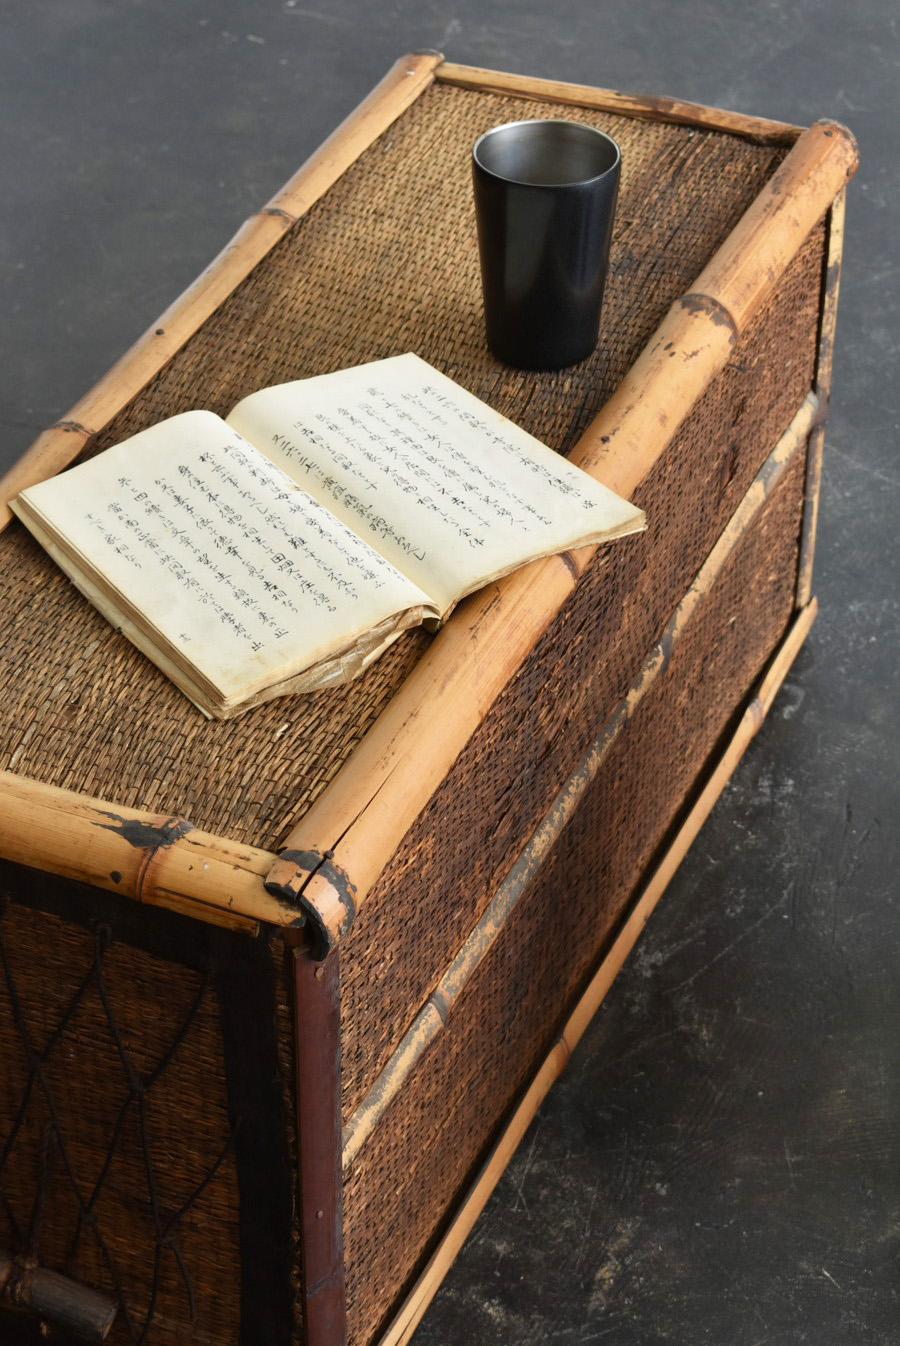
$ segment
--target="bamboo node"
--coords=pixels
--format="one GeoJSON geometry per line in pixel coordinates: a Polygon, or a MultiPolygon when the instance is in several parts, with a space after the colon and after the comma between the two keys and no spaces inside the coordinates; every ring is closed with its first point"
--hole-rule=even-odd
{"type": "Polygon", "coordinates": [[[189,820],[170,817],[165,818],[159,823],[150,823],[138,818],[127,818],[110,811],[103,811],[103,816],[114,820],[107,823],[97,823],[93,825],[116,833],[138,850],[156,850],[169,847],[193,830],[194,826],[189,820]]]}
{"type": "Polygon", "coordinates": [[[274,206],[266,206],[260,213],[262,215],[276,217],[284,220],[291,226],[296,223],[298,217],[292,214],[280,207],[274,206]]]}
{"type": "MultiPolygon", "coordinates": [[[[153,864],[159,852],[168,849],[194,829],[194,825],[187,820],[174,817],[165,818],[160,821],[148,821],[138,818],[127,818],[107,810],[102,815],[115,821],[106,823],[96,822],[94,826],[114,832],[142,853],[134,884],[134,897],[139,902],[144,902],[148,878],[153,864]]],[[[147,895],[148,901],[152,894],[152,885],[147,895]]]]}
{"type": "Polygon", "coordinates": [[[558,558],[568,571],[576,583],[580,577],[580,571],[574,558],[570,551],[558,553],[558,558]]]}
{"type": "Polygon", "coordinates": [[[697,291],[692,291],[680,297],[677,302],[679,307],[691,314],[701,313],[706,316],[716,325],[726,328],[729,332],[729,342],[733,346],[739,334],[738,325],[728,308],[718,299],[711,295],[697,291]]]}
{"type": "Polygon", "coordinates": [[[65,419],[55,423],[51,428],[53,431],[60,430],[66,433],[78,433],[90,438],[95,432],[91,430],[77,421],[69,419],[65,419]]]}
{"type": "Polygon", "coordinates": [[[760,730],[766,717],[766,707],[758,695],[750,702],[747,711],[747,717],[754,735],[760,730]]]}

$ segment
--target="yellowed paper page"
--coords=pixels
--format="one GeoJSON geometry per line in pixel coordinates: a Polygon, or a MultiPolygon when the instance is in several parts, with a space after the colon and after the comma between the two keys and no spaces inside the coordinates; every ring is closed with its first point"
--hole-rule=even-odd
{"type": "Polygon", "coordinates": [[[343,654],[374,628],[382,628],[382,644],[396,615],[412,609],[416,619],[433,608],[423,593],[214,414],[198,411],[182,414],[145,431],[89,461],[24,491],[14,506],[23,522],[58,538],[80,572],[100,576],[117,611],[138,616],[142,625],[162,639],[208,691],[226,703],[242,700],[309,667],[343,654]]]}
{"type": "Polygon", "coordinates": [[[210,696],[207,684],[193,676],[189,665],[178,658],[161,635],[152,636],[122,607],[94,573],[83,570],[75,557],[42,528],[35,518],[29,517],[27,526],[49,555],[104,618],[147,657],[209,718],[228,719],[250,708],[279,696],[317,691],[349,681],[373,662],[408,628],[420,624],[421,614],[415,608],[390,618],[366,633],[349,649],[327,658],[310,668],[265,686],[248,698],[224,703],[219,696],[210,696]]]}
{"type": "Polygon", "coordinates": [[[431,596],[443,612],[473,589],[535,557],[640,530],[644,525],[643,514],[416,356],[407,354],[263,390],[241,401],[228,418],[229,423],[431,596]]]}

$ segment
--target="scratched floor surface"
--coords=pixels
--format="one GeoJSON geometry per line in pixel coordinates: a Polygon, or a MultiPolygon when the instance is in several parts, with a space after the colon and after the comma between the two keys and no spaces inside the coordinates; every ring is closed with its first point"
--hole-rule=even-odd
{"type": "Polygon", "coordinates": [[[898,21],[893,0],[774,0],[762,7],[714,0],[542,0],[393,0],[382,6],[322,0],[36,0],[1,6],[0,79],[0,282],[4,299],[0,459],[10,461],[38,430],[58,418],[361,97],[401,50],[438,46],[452,59],[584,82],[668,93],[804,123],[827,114],[849,122],[860,139],[864,165],[851,191],[817,588],[823,613],[772,713],[562,1080],[545,1105],[415,1339],[415,1346],[664,1346],[886,1346],[900,1341],[900,1156],[900,978],[898,906],[897,529],[898,326],[898,21]]]}

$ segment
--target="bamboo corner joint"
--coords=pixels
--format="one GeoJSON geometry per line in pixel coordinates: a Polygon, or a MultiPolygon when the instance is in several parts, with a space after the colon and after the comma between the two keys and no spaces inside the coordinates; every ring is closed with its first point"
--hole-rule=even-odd
{"type": "Polygon", "coordinates": [[[349,932],[356,914],[356,890],[348,875],[334,862],[334,851],[329,849],[321,853],[314,850],[302,851],[285,848],[274,862],[265,879],[266,890],[273,896],[301,911],[308,924],[311,938],[310,956],[320,962],[334,949],[341,938],[349,932]]]}

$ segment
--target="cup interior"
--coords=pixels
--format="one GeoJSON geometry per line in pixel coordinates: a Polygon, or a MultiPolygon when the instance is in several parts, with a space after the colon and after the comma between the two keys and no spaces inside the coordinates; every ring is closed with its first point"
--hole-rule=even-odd
{"type": "Polygon", "coordinates": [[[617,144],[602,132],[580,123],[557,119],[519,121],[492,128],[477,139],[473,148],[476,164],[489,173],[508,182],[539,186],[565,186],[589,182],[607,173],[617,165],[620,155],[617,144]]]}

